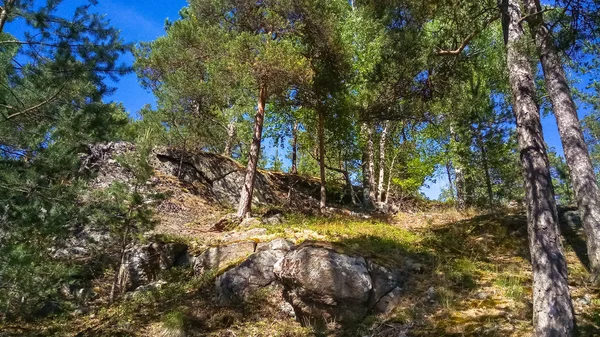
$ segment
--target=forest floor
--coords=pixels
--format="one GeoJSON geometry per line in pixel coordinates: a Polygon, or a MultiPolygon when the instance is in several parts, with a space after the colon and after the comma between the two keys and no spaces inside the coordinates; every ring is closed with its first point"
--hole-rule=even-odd
{"type": "MultiPolygon", "coordinates": [[[[267,293],[260,293],[247,303],[234,306],[216,306],[212,293],[214,274],[193,278],[189,270],[175,270],[166,275],[167,284],[159,290],[124,300],[118,305],[106,306],[89,314],[75,317],[67,316],[36,324],[36,335],[99,336],[310,336],[318,335],[356,336],[528,336],[531,332],[532,303],[531,270],[527,245],[526,218],[522,213],[462,214],[452,211],[432,212],[403,213],[394,216],[365,219],[341,215],[326,217],[288,214],[282,225],[268,226],[269,233],[285,238],[290,229],[315,231],[340,250],[349,254],[356,253],[385,265],[404,268],[410,259],[412,269],[405,284],[402,303],[390,314],[368,317],[365,321],[338,329],[335,333],[319,331],[307,324],[301,324],[276,310],[278,299],[267,293]]],[[[585,248],[580,229],[563,228],[565,248],[568,260],[570,284],[580,336],[600,336],[600,291],[587,282],[588,276],[583,255],[585,248]]],[[[187,242],[199,244],[214,237],[197,234],[207,231],[197,223],[190,223],[186,238],[187,242]]]]}

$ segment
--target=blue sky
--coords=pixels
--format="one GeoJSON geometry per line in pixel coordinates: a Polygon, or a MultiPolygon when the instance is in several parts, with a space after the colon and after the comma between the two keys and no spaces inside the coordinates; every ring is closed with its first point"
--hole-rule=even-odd
{"type": "MultiPolygon", "coordinates": [[[[133,1],[119,0],[100,0],[94,11],[106,15],[112,25],[121,30],[122,37],[128,42],[151,41],[164,34],[164,24],[166,18],[177,19],[179,10],[188,4],[185,0],[147,0],[143,1],[137,0],[133,1]]],[[[107,99],[123,103],[130,115],[134,115],[142,107],[146,104],[155,102],[154,96],[141,87],[135,74],[131,73],[122,78],[119,82],[113,84],[118,90],[107,99]]],[[[550,115],[544,117],[542,121],[545,138],[550,147],[554,147],[558,153],[562,155],[562,148],[555,121],[554,116],[550,115]]],[[[436,178],[437,182],[422,190],[426,196],[432,199],[437,199],[443,186],[447,186],[447,180],[444,174],[436,178]]],[[[22,35],[23,23],[13,22],[6,25],[6,31],[17,36],[22,35]]],[[[65,0],[62,8],[68,13],[75,7],[84,2],[80,0],[65,0]]],[[[122,62],[132,65],[133,59],[131,55],[122,56],[122,62]]],[[[267,150],[268,157],[273,155],[273,148],[267,150]]],[[[284,155],[280,153],[280,157],[284,159],[284,155]]]]}
{"type": "MultiPolygon", "coordinates": [[[[180,9],[187,5],[187,0],[147,0],[143,1],[109,0],[100,0],[95,9],[98,13],[106,14],[112,25],[121,30],[122,37],[128,42],[151,41],[164,34],[164,25],[166,17],[172,20],[178,19],[180,9]]],[[[110,99],[123,103],[130,114],[134,114],[147,103],[154,103],[155,99],[153,95],[140,86],[136,75],[132,73],[126,76],[113,85],[118,88],[116,92],[110,99]]],[[[133,60],[132,55],[126,55],[122,61],[132,65],[133,60]]],[[[69,2],[76,3],[80,1],[70,0],[69,2]]]]}

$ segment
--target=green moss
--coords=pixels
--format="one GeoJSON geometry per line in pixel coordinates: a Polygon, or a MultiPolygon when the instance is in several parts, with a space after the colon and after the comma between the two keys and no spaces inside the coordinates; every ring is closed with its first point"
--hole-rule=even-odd
{"type": "Polygon", "coordinates": [[[508,297],[516,301],[521,301],[526,297],[526,288],[523,284],[524,280],[524,277],[514,273],[507,272],[498,275],[495,281],[495,285],[502,289],[504,296],[508,297]]]}

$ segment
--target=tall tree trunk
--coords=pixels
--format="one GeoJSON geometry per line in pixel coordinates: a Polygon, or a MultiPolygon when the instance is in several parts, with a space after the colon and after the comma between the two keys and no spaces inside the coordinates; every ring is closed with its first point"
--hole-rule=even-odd
{"type": "MultiPolygon", "coordinates": [[[[459,160],[454,162],[455,179],[456,197],[455,202],[455,206],[458,211],[464,211],[466,208],[465,194],[466,188],[465,179],[462,165],[461,165],[459,160]]],[[[458,137],[455,132],[453,126],[450,127],[451,143],[455,145],[459,141],[458,137]]]]}
{"type": "Polygon", "coordinates": [[[292,149],[292,161],[291,172],[292,174],[296,174],[298,173],[297,168],[297,162],[298,134],[299,123],[295,119],[292,134],[293,132],[292,149]]]}
{"type": "Polygon", "coordinates": [[[367,142],[368,166],[369,176],[370,194],[369,196],[371,201],[376,200],[377,191],[376,189],[374,169],[374,146],[373,133],[373,129],[372,125],[368,125],[367,130],[367,142]]]}
{"type": "Polygon", "coordinates": [[[7,0],[4,7],[1,7],[0,12],[0,33],[2,33],[5,25],[7,21],[13,6],[15,2],[15,0],[7,0]]]}
{"type": "Polygon", "coordinates": [[[377,192],[377,203],[381,203],[383,200],[384,189],[385,169],[385,152],[387,136],[390,124],[390,121],[385,121],[382,131],[379,147],[380,154],[379,159],[379,175],[377,192]]]}
{"type": "Polygon", "coordinates": [[[385,199],[385,203],[388,204],[390,199],[390,188],[393,175],[394,165],[396,160],[399,153],[400,152],[396,152],[393,158],[389,169],[388,176],[387,186],[386,190],[385,199]]]}
{"type": "Polygon", "coordinates": [[[490,208],[492,210],[494,201],[493,197],[493,191],[489,169],[487,154],[485,147],[481,147],[482,155],[482,159],[485,176],[488,199],[488,203],[490,208]]]}
{"type": "Polygon", "coordinates": [[[448,186],[452,199],[455,199],[454,187],[453,184],[451,170],[452,166],[452,162],[451,160],[447,160],[446,165],[446,170],[448,181],[448,186]]]}
{"type": "Polygon", "coordinates": [[[488,201],[488,205],[490,208],[490,210],[493,209],[493,191],[489,169],[489,165],[487,155],[487,150],[484,143],[481,135],[482,131],[479,125],[475,133],[475,135],[477,140],[478,146],[481,152],[482,164],[484,171],[486,181],[486,185],[488,201]]]}
{"type": "Polygon", "coordinates": [[[566,161],[568,165],[578,207],[582,217],[582,222],[587,238],[587,249],[592,277],[595,283],[600,283],[600,192],[578,117],[576,109],[560,57],[555,47],[553,39],[544,22],[540,0],[524,0],[530,15],[529,23],[540,57],[545,78],[546,87],[551,100],[561,139],[566,161]]]}
{"type": "Polygon", "coordinates": [[[235,120],[233,117],[229,122],[227,126],[227,138],[225,143],[225,147],[223,153],[224,156],[230,157],[232,156],[233,146],[235,139],[236,129],[235,120]]]}
{"type": "Polygon", "coordinates": [[[555,201],[549,168],[549,163],[543,138],[539,111],[535,98],[534,78],[526,50],[526,42],[521,21],[522,15],[518,0],[504,0],[503,13],[506,36],[507,62],[510,83],[513,99],[513,109],[516,119],[520,158],[524,176],[527,205],[529,244],[533,273],[533,323],[535,336],[574,336],[574,318],[567,278],[567,266],[560,239],[555,201]]]}
{"type": "Polygon", "coordinates": [[[363,122],[361,126],[361,133],[363,138],[362,157],[363,188],[363,206],[366,208],[372,208],[374,199],[373,172],[373,155],[372,150],[373,148],[372,131],[370,127],[367,122],[363,122]]]}
{"type": "Polygon", "coordinates": [[[257,111],[254,124],[254,132],[249,154],[249,159],[243,186],[241,190],[241,194],[237,214],[238,217],[243,217],[251,210],[253,191],[257,166],[259,158],[261,145],[262,132],[265,114],[265,107],[267,96],[267,90],[266,85],[261,85],[259,93],[257,111]]]}
{"type": "Polygon", "coordinates": [[[348,170],[348,166],[346,161],[341,162],[341,168],[344,172],[344,176],[347,187],[348,188],[349,188],[352,201],[353,205],[356,206],[360,203],[359,202],[355,192],[354,187],[350,178],[350,174],[348,170]]]}
{"type": "Polygon", "coordinates": [[[326,207],[326,188],[325,165],[325,149],[324,128],[325,118],[323,108],[319,106],[318,117],[318,130],[319,152],[320,180],[320,209],[322,213],[326,207]]]}

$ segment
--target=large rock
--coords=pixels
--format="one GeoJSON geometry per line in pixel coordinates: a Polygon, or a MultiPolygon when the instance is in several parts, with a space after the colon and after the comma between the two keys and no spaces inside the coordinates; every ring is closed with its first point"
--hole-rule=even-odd
{"type": "Polygon", "coordinates": [[[120,267],[118,278],[119,288],[125,291],[129,291],[134,290],[140,286],[156,280],[160,271],[168,269],[177,265],[187,253],[187,245],[180,243],[151,243],[143,246],[135,246],[128,249],[125,253],[124,263],[120,267]]]}
{"type": "Polygon", "coordinates": [[[279,238],[278,238],[268,242],[261,242],[257,244],[256,252],[262,251],[273,250],[287,251],[286,252],[291,250],[294,245],[295,244],[291,241],[285,239],[279,238]]]}
{"type": "Polygon", "coordinates": [[[280,260],[284,258],[285,254],[293,247],[293,243],[287,240],[279,238],[268,242],[257,244],[256,253],[252,255],[246,260],[238,266],[227,271],[216,279],[216,286],[219,299],[223,302],[229,302],[233,300],[244,299],[255,291],[272,284],[276,279],[273,269],[275,264],[280,260]]]}
{"type": "Polygon", "coordinates": [[[364,317],[368,311],[368,302],[373,289],[373,285],[366,260],[361,257],[354,257],[341,254],[329,249],[318,247],[306,246],[290,252],[275,265],[274,271],[285,287],[285,296],[294,308],[299,318],[334,320],[342,322],[355,320],[364,317]]]}
{"type": "Polygon", "coordinates": [[[369,299],[368,306],[370,310],[377,305],[383,298],[395,289],[401,289],[399,287],[404,279],[404,275],[398,271],[387,268],[368,261],[367,263],[369,272],[373,286],[369,299]]]}
{"type": "MultiPolygon", "coordinates": [[[[156,148],[153,153],[156,159],[151,161],[151,165],[164,173],[176,176],[183,180],[188,182],[201,181],[209,186],[216,199],[220,202],[232,206],[236,206],[239,201],[240,195],[240,186],[242,186],[245,178],[245,168],[230,158],[216,154],[201,152],[190,154],[167,148],[156,148]],[[179,174],[180,167],[182,174],[179,174]]],[[[273,192],[275,188],[267,175],[261,172],[257,172],[253,197],[254,202],[265,204],[278,201],[277,195],[273,192]]]]}
{"type": "Polygon", "coordinates": [[[272,269],[276,263],[283,258],[286,252],[282,250],[266,250],[254,254],[238,266],[227,271],[217,278],[215,282],[219,299],[222,302],[231,302],[232,300],[243,299],[257,290],[267,286],[274,282],[276,277],[272,269]]]}
{"type": "Polygon", "coordinates": [[[254,253],[256,244],[253,242],[249,241],[247,242],[239,242],[222,246],[213,247],[209,248],[200,255],[192,259],[192,263],[195,273],[198,275],[210,270],[216,269],[216,270],[224,268],[237,261],[241,260],[254,253]]]}

